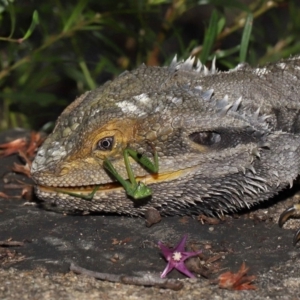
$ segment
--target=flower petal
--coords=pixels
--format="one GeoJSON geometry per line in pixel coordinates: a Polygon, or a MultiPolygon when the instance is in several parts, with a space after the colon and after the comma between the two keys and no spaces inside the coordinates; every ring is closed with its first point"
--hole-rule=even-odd
{"type": "Polygon", "coordinates": [[[173,252],[184,252],[185,248],[185,246],[187,238],[187,234],[185,234],[178,244],[174,249],[173,252]]]}
{"type": "Polygon", "coordinates": [[[195,277],[186,267],[183,262],[179,264],[176,265],[178,266],[175,266],[176,269],[187,276],[191,278],[195,278],[195,277]]]}
{"type": "Polygon", "coordinates": [[[162,273],[160,277],[163,278],[165,278],[168,273],[175,267],[173,263],[171,262],[169,262],[166,267],[162,273]]]}
{"type": "Polygon", "coordinates": [[[186,267],[184,263],[185,260],[191,257],[196,256],[202,252],[203,251],[189,252],[185,252],[185,246],[187,239],[187,235],[186,233],[174,249],[170,249],[164,245],[161,241],[157,242],[165,258],[168,262],[167,266],[163,272],[160,277],[165,278],[168,273],[175,268],[180,272],[187,276],[191,278],[195,278],[194,274],[191,273],[186,267]]]}
{"type": "Polygon", "coordinates": [[[171,258],[173,254],[173,251],[167,247],[160,241],[159,240],[158,244],[166,260],[169,261],[171,258]]]}
{"type": "Polygon", "coordinates": [[[200,250],[196,252],[181,252],[182,258],[181,260],[184,261],[189,258],[195,256],[196,256],[202,253],[202,251],[200,250]]]}

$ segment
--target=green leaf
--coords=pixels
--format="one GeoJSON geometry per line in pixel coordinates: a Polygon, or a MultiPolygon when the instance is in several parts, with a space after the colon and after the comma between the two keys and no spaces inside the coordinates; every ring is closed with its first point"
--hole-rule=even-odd
{"type": "Polygon", "coordinates": [[[172,1],[166,0],[149,0],[147,1],[149,5],[158,5],[167,4],[171,2],[172,1]]]}
{"type": "Polygon", "coordinates": [[[218,20],[219,16],[216,10],[213,10],[209,23],[209,26],[205,33],[205,34],[202,51],[201,54],[200,59],[203,64],[205,64],[213,46],[217,35],[218,29],[218,20]]]}
{"type": "Polygon", "coordinates": [[[222,31],[226,23],[226,19],[224,15],[223,18],[222,16],[218,22],[217,33],[218,34],[220,34],[222,31]]]}
{"type": "Polygon", "coordinates": [[[88,0],[83,0],[79,1],[74,9],[73,9],[72,13],[64,26],[63,31],[64,32],[68,31],[72,26],[79,18],[81,14],[88,2],[88,0]]]}
{"type": "MultiPolygon", "coordinates": [[[[18,104],[18,105],[22,103],[27,103],[31,105],[37,105],[43,107],[48,107],[51,105],[57,104],[59,100],[55,95],[51,93],[47,93],[31,91],[26,91],[26,93],[12,92],[7,93],[5,92],[0,92],[0,97],[9,99],[14,103],[18,104]]],[[[65,104],[65,100],[62,100],[62,104],[64,102],[65,104]]]]}
{"type": "Polygon", "coordinates": [[[228,49],[223,50],[219,50],[214,53],[212,57],[208,58],[210,59],[214,59],[212,58],[215,57],[218,59],[219,62],[219,59],[227,57],[239,52],[240,48],[240,45],[237,45],[233,47],[228,49]]]}
{"type": "Polygon", "coordinates": [[[90,72],[87,66],[85,61],[82,59],[80,59],[79,63],[80,69],[81,67],[82,72],[84,75],[84,77],[90,89],[94,89],[96,86],[96,84],[92,77],[90,72]]]}
{"type": "Polygon", "coordinates": [[[241,43],[241,45],[239,59],[240,62],[245,62],[246,60],[247,53],[249,44],[249,42],[252,30],[253,20],[253,16],[250,12],[247,16],[243,32],[241,43]]]}
{"type": "Polygon", "coordinates": [[[31,24],[29,28],[23,37],[22,40],[25,40],[29,38],[34,30],[37,24],[39,24],[39,19],[38,12],[35,10],[33,14],[32,20],[31,24]]]}

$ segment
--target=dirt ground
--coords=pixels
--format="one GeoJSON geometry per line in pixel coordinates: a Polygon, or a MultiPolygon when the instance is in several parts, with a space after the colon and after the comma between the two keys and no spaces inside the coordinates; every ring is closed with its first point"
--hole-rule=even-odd
{"type": "MultiPolygon", "coordinates": [[[[299,220],[289,220],[282,230],[277,224],[278,217],[283,210],[298,200],[299,185],[290,190],[285,191],[262,207],[242,214],[227,217],[218,224],[203,224],[195,217],[164,217],[161,222],[146,228],[144,219],[112,215],[66,215],[46,210],[40,205],[34,202],[29,203],[14,196],[20,196],[25,183],[31,184],[31,180],[22,175],[17,175],[10,170],[14,162],[21,162],[16,155],[0,159],[0,191],[9,194],[8,198],[0,198],[0,299],[117,299],[193,299],[280,299],[300,299],[300,245],[293,247],[292,242],[294,233],[300,226],[299,220]],[[194,251],[201,249],[203,253],[189,263],[189,267],[194,268],[197,279],[187,279],[174,269],[167,278],[179,279],[185,286],[179,291],[160,288],[112,283],[69,272],[70,262],[90,270],[112,274],[123,274],[127,276],[151,276],[158,278],[166,264],[156,243],[160,240],[170,247],[174,247],[184,234],[188,234],[187,250],[194,251]],[[257,277],[253,282],[257,290],[241,291],[221,290],[218,285],[218,276],[226,271],[237,272],[244,261],[249,268],[248,275],[257,277]],[[15,246],[12,242],[21,242],[15,246]]],[[[25,133],[12,131],[0,134],[0,143],[25,133]]]]}

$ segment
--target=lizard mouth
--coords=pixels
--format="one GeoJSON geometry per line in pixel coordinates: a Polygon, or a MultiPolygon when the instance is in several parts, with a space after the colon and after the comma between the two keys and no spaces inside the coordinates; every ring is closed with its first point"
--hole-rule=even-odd
{"type": "Polygon", "coordinates": [[[93,186],[93,185],[77,187],[60,187],[50,186],[38,185],[39,189],[44,192],[53,193],[53,192],[58,193],[63,193],[67,194],[72,193],[78,193],[78,196],[82,195],[89,194],[97,187],[97,191],[106,192],[116,190],[122,188],[121,184],[117,182],[110,182],[112,183],[101,184],[93,186]]]}
{"type": "MultiPolygon", "coordinates": [[[[63,187],[52,186],[38,185],[39,191],[50,193],[61,193],[73,195],[78,193],[78,197],[90,194],[97,188],[96,194],[98,192],[111,192],[120,190],[124,189],[120,183],[116,182],[108,182],[110,183],[105,183],[97,185],[80,186],[70,187],[63,187]]],[[[185,174],[191,172],[191,167],[186,169],[180,170],[163,173],[151,174],[144,176],[139,176],[135,177],[137,182],[142,182],[146,185],[150,185],[159,183],[164,182],[172,181],[181,177],[185,174]]]]}

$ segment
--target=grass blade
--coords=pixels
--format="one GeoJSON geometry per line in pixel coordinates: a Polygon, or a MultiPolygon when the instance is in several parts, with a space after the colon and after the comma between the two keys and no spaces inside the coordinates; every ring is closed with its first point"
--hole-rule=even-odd
{"type": "Polygon", "coordinates": [[[64,32],[68,31],[72,26],[79,18],[79,17],[83,10],[86,6],[88,1],[86,0],[82,0],[78,2],[71,15],[64,26],[63,31],[64,32]]]}
{"type": "Polygon", "coordinates": [[[209,23],[209,26],[205,33],[205,34],[202,51],[201,54],[200,59],[203,64],[205,64],[213,46],[216,39],[217,34],[218,30],[218,14],[216,10],[215,9],[212,13],[209,23]]]}
{"type": "Polygon", "coordinates": [[[240,62],[245,62],[247,54],[249,43],[252,30],[253,20],[253,14],[249,13],[247,16],[245,24],[241,41],[241,45],[239,59],[240,62]]]}
{"type": "Polygon", "coordinates": [[[37,24],[39,24],[39,16],[37,11],[35,10],[33,14],[32,21],[30,26],[25,34],[21,40],[23,41],[29,38],[34,30],[37,24]]]}

